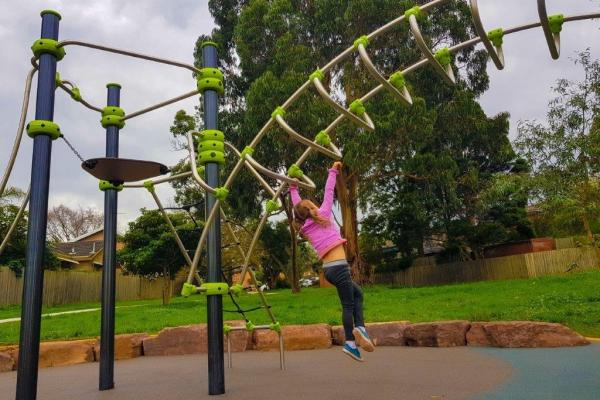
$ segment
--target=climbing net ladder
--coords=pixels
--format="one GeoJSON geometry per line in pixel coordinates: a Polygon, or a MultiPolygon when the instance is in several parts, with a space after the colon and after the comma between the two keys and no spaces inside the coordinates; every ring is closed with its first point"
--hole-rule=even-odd
{"type": "MultiPolygon", "coordinates": [[[[33,77],[40,72],[39,82],[52,89],[59,88],[85,107],[101,115],[101,125],[107,129],[107,137],[125,127],[126,121],[196,95],[210,100],[216,115],[216,98],[224,94],[224,74],[216,67],[216,48],[214,43],[207,42],[202,45],[214,52],[215,56],[202,69],[189,64],[115,48],[74,40],[57,41],[59,14],[50,10],[42,11],[42,37],[33,43],[32,69],[27,74],[21,114],[12,151],[0,184],[0,197],[5,190],[14,165],[24,131],[34,139],[44,138],[48,141],[62,138],[81,161],[84,169],[101,180],[98,187],[107,193],[115,193],[124,189],[144,188],[149,192],[163,216],[189,269],[188,276],[182,290],[183,297],[202,292],[209,296],[229,295],[246,322],[245,326],[221,326],[228,342],[229,364],[231,368],[231,353],[230,333],[239,330],[253,331],[261,329],[275,331],[279,335],[280,367],[285,369],[283,332],[258,284],[251,259],[262,231],[270,216],[282,209],[282,195],[290,184],[309,190],[315,190],[315,184],[300,168],[313,152],[337,161],[343,159],[342,151],[333,143],[335,129],[345,120],[366,131],[374,131],[376,127],[364,104],[385,89],[407,107],[414,103],[406,80],[413,72],[427,65],[431,66],[449,86],[457,82],[453,58],[456,53],[481,43],[498,69],[506,67],[503,46],[506,35],[541,27],[551,56],[554,60],[560,57],[560,37],[564,23],[599,18],[600,12],[569,16],[548,14],[545,0],[537,0],[539,21],[506,29],[501,28],[485,31],[477,0],[469,0],[474,27],[478,36],[453,46],[431,49],[420,28],[420,24],[434,8],[451,0],[436,0],[408,9],[399,17],[367,35],[358,37],[353,44],[325,65],[316,69],[300,87],[282,104],[273,111],[270,118],[242,151],[227,141],[223,132],[211,126],[199,132],[189,132],[186,136],[190,171],[156,178],[171,171],[163,165],[144,161],[119,159],[116,153],[102,159],[83,160],[48,113],[26,124],[26,120],[33,77]],[[191,71],[196,77],[196,89],[179,96],[128,114],[118,106],[118,84],[109,84],[109,105],[100,108],[87,102],[76,85],[54,73],[56,62],[62,60],[68,46],[79,46],[178,67],[191,71]],[[191,257],[156,193],[155,187],[161,184],[191,178],[204,193],[208,207],[202,232],[191,257]],[[245,167],[270,197],[264,205],[264,210],[248,247],[244,249],[221,206],[226,201],[235,179],[245,167]],[[209,234],[218,221],[224,224],[242,260],[239,282],[231,285],[216,281],[202,283],[198,273],[203,248],[208,246],[209,234]],[[406,23],[423,58],[413,64],[386,76],[380,72],[369,56],[368,48],[371,41],[401,25],[406,23]],[[355,55],[378,85],[346,106],[338,103],[322,83],[334,67],[355,55]],[[336,113],[337,117],[311,139],[300,133],[286,122],[286,113],[301,95],[312,87],[336,113]],[[253,158],[261,141],[275,127],[279,127],[306,149],[286,173],[270,170],[253,158]],[[265,309],[271,322],[264,325],[254,325],[244,314],[250,310],[242,310],[234,299],[246,289],[242,286],[246,273],[258,291],[261,305],[255,309],[265,309]],[[235,161],[223,185],[212,184],[208,169],[225,164],[226,160],[235,161]],[[271,186],[265,178],[274,179],[279,185],[271,186]]],[[[32,183],[10,228],[0,244],[0,253],[4,251],[30,200],[36,204],[36,215],[47,212],[47,189],[45,208],[38,204],[40,196],[32,183]]],[[[35,394],[29,386],[37,386],[37,372],[32,382],[23,377],[33,367],[37,370],[37,359],[20,358],[17,391],[26,395],[18,398],[34,398],[35,394]]],[[[22,325],[31,350],[39,346],[39,320],[37,326],[22,325]]],[[[39,247],[37,243],[35,249],[27,253],[39,256],[39,247]]],[[[34,168],[37,153],[34,145],[34,168]]]]}

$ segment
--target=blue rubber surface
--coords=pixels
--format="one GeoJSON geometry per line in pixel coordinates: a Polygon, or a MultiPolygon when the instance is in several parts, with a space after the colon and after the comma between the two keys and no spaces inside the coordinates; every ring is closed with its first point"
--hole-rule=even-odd
{"type": "Polygon", "coordinates": [[[549,400],[553,399],[568,400],[600,400],[600,343],[594,343],[589,346],[570,348],[546,349],[493,349],[487,348],[477,349],[482,353],[505,360],[514,368],[513,376],[506,382],[490,392],[474,397],[473,400],[539,400],[549,400]]]}

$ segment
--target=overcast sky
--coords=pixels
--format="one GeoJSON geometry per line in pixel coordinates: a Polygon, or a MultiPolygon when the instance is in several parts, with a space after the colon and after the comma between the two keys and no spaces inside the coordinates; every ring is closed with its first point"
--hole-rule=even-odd
{"type": "MultiPolygon", "coordinates": [[[[0,93],[0,171],[4,171],[17,127],[25,78],[30,66],[30,44],[40,35],[40,10],[50,8],[61,12],[60,40],[75,39],[132,50],[191,63],[195,40],[201,34],[209,34],[213,26],[206,0],[173,0],[168,2],[156,0],[68,0],[30,0],[22,2],[0,0],[0,39],[4,46],[0,93]]],[[[550,88],[557,78],[581,79],[581,71],[569,59],[589,46],[595,58],[600,58],[600,20],[568,23],[563,31],[563,53],[560,61],[551,61],[542,31],[538,29],[506,37],[504,46],[507,66],[504,71],[498,71],[490,64],[491,86],[481,101],[489,116],[506,111],[511,114],[511,133],[514,137],[517,121],[525,119],[544,119],[548,101],[551,97],[550,88]]],[[[101,107],[106,103],[106,82],[118,82],[122,84],[121,104],[127,113],[195,89],[195,83],[188,71],[181,69],[77,47],[68,47],[65,59],[58,64],[61,77],[75,82],[86,100],[101,107]]],[[[170,166],[184,155],[172,150],[169,129],[175,111],[182,108],[192,112],[198,98],[187,100],[141,117],[130,120],[120,136],[120,156],[158,161],[170,166]]],[[[80,168],[79,162],[61,140],[53,144],[50,196],[50,206],[62,204],[103,209],[103,195],[98,190],[98,184],[80,168]]],[[[85,158],[104,156],[105,134],[99,123],[99,115],[73,102],[63,91],[56,91],[55,119],[64,133],[85,158]]],[[[485,30],[535,21],[537,17],[535,0],[479,0],[485,30]]],[[[136,218],[141,207],[155,208],[152,198],[143,190],[125,190],[119,196],[119,227],[123,231],[127,222],[136,218]]],[[[599,0],[548,0],[548,14],[562,12],[569,15],[600,10],[599,0]]],[[[30,172],[32,140],[25,136],[10,184],[23,188],[27,187],[30,172]]],[[[166,204],[171,204],[173,192],[168,186],[161,185],[158,193],[166,204]]],[[[28,121],[34,119],[35,79],[28,121]]]]}

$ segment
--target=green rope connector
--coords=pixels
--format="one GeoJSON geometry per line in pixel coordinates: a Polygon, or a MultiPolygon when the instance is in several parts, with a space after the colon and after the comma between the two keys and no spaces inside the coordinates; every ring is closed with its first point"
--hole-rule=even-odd
{"type": "Polygon", "coordinates": [[[360,99],[356,99],[350,104],[349,108],[352,113],[362,117],[366,112],[366,109],[363,103],[360,99]]]}
{"type": "Polygon", "coordinates": [[[449,66],[452,62],[452,55],[449,49],[450,48],[443,48],[435,52],[434,58],[444,67],[449,66]]]}
{"type": "Polygon", "coordinates": [[[326,131],[323,130],[318,133],[315,137],[315,142],[320,145],[324,147],[329,146],[331,143],[331,139],[329,135],[326,131]]]}
{"type": "Polygon", "coordinates": [[[324,78],[324,74],[321,69],[317,69],[312,73],[310,74],[309,79],[311,82],[315,79],[323,80],[324,78]]]}
{"type": "Polygon", "coordinates": [[[269,325],[269,329],[276,332],[280,334],[282,329],[280,323],[278,322],[274,322],[276,323],[272,323],[269,325]]]}
{"type": "Polygon", "coordinates": [[[75,87],[71,89],[71,98],[76,101],[79,102],[82,100],[82,95],[81,97],[80,89],[76,87],[75,87]]]}
{"type": "Polygon", "coordinates": [[[60,86],[61,83],[62,85],[62,79],[61,81],[60,73],[58,72],[56,72],[55,77],[55,85],[56,87],[60,86]]]}
{"type": "Polygon", "coordinates": [[[227,294],[229,290],[229,286],[225,283],[221,282],[214,282],[212,283],[205,283],[200,286],[200,290],[207,295],[211,296],[214,295],[222,295],[227,294]]]}
{"type": "Polygon", "coordinates": [[[154,193],[155,191],[155,185],[153,181],[151,180],[147,180],[143,182],[143,185],[149,192],[154,193]]]}
{"type": "Polygon", "coordinates": [[[227,188],[223,187],[219,187],[215,189],[215,194],[214,194],[217,199],[222,202],[226,199],[229,193],[229,191],[227,188]]]}
{"type": "Polygon", "coordinates": [[[279,106],[272,112],[271,116],[274,120],[276,117],[276,116],[280,116],[282,117],[285,115],[286,111],[280,106],[279,106]]]}
{"type": "Polygon", "coordinates": [[[358,49],[358,46],[362,44],[364,48],[368,47],[369,43],[369,39],[368,36],[364,35],[355,40],[353,43],[353,45],[354,49],[358,49]]]}
{"type": "Polygon", "coordinates": [[[102,110],[101,126],[105,128],[109,126],[116,126],[121,130],[125,125],[124,116],[125,118],[125,112],[122,108],[115,106],[106,106],[102,110]]]}
{"type": "Polygon", "coordinates": [[[406,86],[406,81],[404,76],[402,72],[401,71],[397,71],[390,76],[389,80],[390,84],[396,88],[396,89],[401,90],[406,86]]]}
{"type": "Polygon", "coordinates": [[[232,327],[228,325],[224,324],[223,327],[223,332],[226,336],[227,335],[232,332],[232,327]]]}
{"type": "Polygon", "coordinates": [[[52,121],[44,120],[33,120],[28,123],[26,127],[27,134],[32,138],[39,135],[44,135],[49,136],[53,140],[57,139],[62,136],[59,125],[52,121]]]}
{"type": "Polygon", "coordinates": [[[556,14],[558,15],[553,15],[548,17],[549,27],[550,25],[550,31],[554,34],[559,34],[562,30],[562,29],[564,22],[564,15],[562,14],[556,14]]]}
{"type": "Polygon", "coordinates": [[[37,39],[32,45],[31,49],[35,57],[39,58],[41,54],[51,54],[55,56],[58,61],[62,60],[65,56],[65,52],[64,47],[58,47],[59,42],[55,40],[46,38],[37,39]]]}
{"type": "Polygon", "coordinates": [[[205,93],[203,92],[207,90],[211,90],[215,91],[220,94],[224,94],[224,85],[223,81],[217,78],[204,78],[199,76],[197,80],[197,88],[200,93],[205,93]]]}
{"type": "Polygon", "coordinates": [[[198,174],[201,176],[203,176],[205,173],[205,167],[203,166],[198,166],[197,169],[198,174]]]}
{"type": "Polygon", "coordinates": [[[247,321],[245,327],[248,332],[250,332],[254,331],[255,327],[255,326],[251,321],[247,321]]]}
{"type": "Polygon", "coordinates": [[[279,210],[280,208],[280,206],[278,202],[274,200],[271,199],[267,201],[266,206],[266,212],[270,214],[275,212],[279,210]]]}
{"type": "Polygon", "coordinates": [[[224,75],[222,71],[220,69],[216,68],[207,67],[205,68],[200,69],[200,76],[203,78],[214,78],[218,79],[222,81],[224,80],[224,75]]]}
{"type": "Polygon", "coordinates": [[[122,188],[124,187],[122,183],[120,184],[115,184],[111,182],[104,180],[99,180],[99,190],[102,191],[111,190],[115,190],[119,192],[124,189],[122,188]]]}
{"type": "Polygon", "coordinates": [[[237,297],[239,297],[244,291],[243,286],[240,284],[235,284],[229,288],[229,292],[233,295],[237,297]]]}
{"type": "Polygon", "coordinates": [[[194,285],[186,282],[185,284],[184,282],[181,292],[181,296],[186,298],[192,295],[192,294],[196,294],[198,290],[198,288],[194,285]]]}
{"type": "Polygon", "coordinates": [[[224,133],[222,131],[214,129],[209,129],[201,131],[197,134],[200,136],[200,141],[207,140],[224,141],[225,137],[224,133]]]}
{"type": "Polygon", "coordinates": [[[248,146],[246,146],[240,154],[240,158],[245,159],[246,155],[248,155],[252,156],[253,152],[254,154],[254,150],[252,147],[248,146]]]}
{"type": "Polygon", "coordinates": [[[293,164],[289,167],[288,172],[288,176],[293,178],[300,179],[304,176],[304,173],[303,172],[297,164],[293,164]]]}
{"type": "Polygon", "coordinates": [[[502,28],[498,28],[488,32],[487,35],[488,39],[491,41],[494,46],[500,48],[503,44],[503,42],[504,32],[502,28]]]}
{"type": "Polygon", "coordinates": [[[407,21],[408,21],[410,16],[413,15],[418,19],[422,18],[423,17],[423,13],[420,7],[419,6],[415,6],[405,11],[404,15],[407,21]]]}

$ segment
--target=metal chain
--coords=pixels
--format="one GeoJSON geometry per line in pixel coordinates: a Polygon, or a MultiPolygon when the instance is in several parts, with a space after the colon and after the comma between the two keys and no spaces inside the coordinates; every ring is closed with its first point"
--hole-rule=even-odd
{"type": "Polygon", "coordinates": [[[61,135],[61,138],[64,140],[67,145],[71,150],[83,164],[85,161],[79,153],[74,147],[66,138],[64,135],[61,135]]]}

